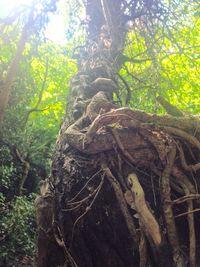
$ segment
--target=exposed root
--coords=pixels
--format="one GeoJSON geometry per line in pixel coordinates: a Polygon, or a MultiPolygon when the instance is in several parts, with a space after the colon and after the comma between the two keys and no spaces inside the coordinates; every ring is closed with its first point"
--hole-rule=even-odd
{"type": "Polygon", "coordinates": [[[168,161],[166,166],[163,172],[161,180],[161,187],[162,191],[161,191],[163,203],[163,207],[164,217],[165,218],[167,231],[169,242],[172,248],[173,254],[173,258],[175,266],[183,266],[184,260],[183,256],[181,255],[181,251],[178,236],[174,218],[172,208],[170,202],[171,204],[171,194],[170,181],[170,177],[175,160],[176,154],[176,147],[173,145],[170,152],[169,151],[168,161]]]}
{"type": "MultiPolygon", "coordinates": [[[[139,246],[140,262],[140,267],[146,267],[147,265],[147,248],[146,243],[145,236],[142,230],[140,230],[140,239],[139,246]]],[[[141,226],[140,229],[142,228],[141,226]]]]}
{"type": "MultiPolygon", "coordinates": [[[[193,211],[193,201],[192,199],[188,199],[187,202],[188,208],[188,212],[187,217],[189,229],[189,266],[192,267],[196,267],[196,237],[194,223],[194,214],[190,211],[193,211]]],[[[190,194],[190,192],[187,187],[184,187],[184,189],[186,196],[190,194]]]]}
{"type": "Polygon", "coordinates": [[[78,266],[72,256],[67,248],[64,240],[63,235],[61,231],[59,226],[57,224],[56,230],[54,232],[55,239],[59,246],[62,247],[65,253],[66,257],[66,261],[67,265],[69,262],[71,266],[74,267],[78,267],[78,266]]]}
{"type": "Polygon", "coordinates": [[[188,142],[199,150],[200,150],[200,143],[197,138],[191,135],[186,132],[176,128],[172,127],[162,127],[163,129],[164,130],[169,133],[180,137],[187,141],[188,142]]]}
{"type": "Polygon", "coordinates": [[[146,203],[144,192],[135,173],[131,173],[128,177],[128,180],[131,186],[131,190],[133,195],[134,203],[135,210],[137,211],[139,219],[140,222],[148,239],[153,242],[156,247],[159,247],[161,243],[161,235],[160,231],[159,226],[155,218],[149,209],[146,203]]]}
{"type": "MultiPolygon", "coordinates": [[[[200,123],[198,117],[175,118],[168,116],[161,117],[126,108],[112,109],[103,92],[92,98],[82,117],[66,129],[63,142],[68,144],[67,150],[61,146],[65,161],[60,176],[60,181],[65,177],[65,183],[57,183],[54,176],[51,181],[54,188],[59,188],[61,209],[56,213],[52,203],[47,206],[48,190],[40,198],[38,209],[40,214],[50,213],[49,221],[51,228],[39,220],[40,228],[47,236],[52,230],[53,216],[61,211],[64,218],[70,219],[64,231],[68,231],[65,237],[70,245],[68,250],[58,229],[63,229],[61,220],[55,235],[55,240],[63,249],[67,260],[71,266],[81,265],[77,263],[76,241],[83,235],[83,247],[86,238],[86,245],[90,247],[85,228],[95,232],[89,236],[100,242],[98,234],[109,234],[109,245],[105,253],[120,254],[110,240],[112,235],[118,235],[118,216],[122,216],[124,223],[127,256],[134,257],[129,250],[134,250],[135,258],[140,258],[139,263],[134,263],[130,266],[138,266],[143,267],[156,265],[166,267],[170,266],[185,267],[189,261],[189,267],[196,267],[198,256],[197,244],[199,244],[198,235],[195,231],[198,223],[196,212],[200,211],[199,205],[200,195],[199,173],[200,169],[199,156],[200,142],[198,138],[200,131],[200,123]],[[188,232],[184,241],[180,233],[180,228],[188,224],[188,232]],[[75,235],[75,228],[80,221],[84,222],[84,226],[79,229],[75,235]],[[109,210],[111,206],[120,208],[115,213],[109,210]],[[74,261],[70,258],[71,254],[76,257],[74,261]],[[99,98],[102,103],[96,107],[99,98]],[[97,210],[103,211],[101,215],[97,214],[97,210]],[[99,109],[104,104],[105,110],[99,109]],[[106,228],[101,231],[101,226],[106,228]],[[111,199],[114,204],[110,205],[111,199]],[[167,261],[163,262],[164,257],[167,261]],[[86,216],[89,211],[90,215],[86,216]]],[[[105,243],[97,243],[97,249],[101,250],[105,243]]],[[[56,170],[60,170],[60,164],[56,170]]]]}
{"type": "Polygon", "coordinates": [[[175,166],[173,166],[172,170],[172,174],[175,178],[176,176],[176,183],[180,185],[182,188],[184,184],[185,185],[191,193],[195,194],[197,192],[197,188],[195,188],[195,187],[185,174],[177,167],[175,166]]]}
{"type": "Polygon", "coordinates": [[[195,172],[199,170],[200,168],[200,163],[197,163],[193,165],[188,165],[185,159],[184,153],[181,145],[178,145],[179,153],[181,161],[182,166],[184,170],[189,171],[193,171],[195,172]]]}
{"type": "Polygon", "coordinates": [[[111,129],[111,130],[116,142],[122,153],[132,164],[135,164],[136,162],[132,156],[130,154],[124,147],[121,141],[116,129],[114,128],[111,129]]]}
{"type": "Polygon", "coordinates": [[[136,248],[137,248],[138,241],[138,237],[135,226],[133,222],[132,218],[128,210],[127,204],[124,198],[124,196],[118,181],[117,180],[113,175],[110,170],[106,165],[102,165],[102,169],[103,169],[108,179],[108,180],[112,187],[115,193],[118,204],[124,217],[126,224],[134,243],[136,248]]]}

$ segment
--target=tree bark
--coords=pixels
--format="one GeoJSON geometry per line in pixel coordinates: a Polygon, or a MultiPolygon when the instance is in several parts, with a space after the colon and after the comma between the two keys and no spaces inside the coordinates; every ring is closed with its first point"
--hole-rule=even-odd
{"type": "Polygon", "coordinates": [[[200,123],[198,118],[192,117],[179,117],[167,116],[161,117],[145,113],[141,111],[118,107],[113,100],[113,94],[117,95],[118,91],[116,74],[120,68],[119,63],[116,67],[116,59],[122,55],[126,33],[125,28],[126,16],[122,14],[122,1],[91,1],[86,1],[86,10],[91,19],[87,44],[80,53],[78,62],[79,70],[76,76],[71,80],[71,87],[65,119],[58,138],[56,154],[53,161],[51,174],[36,202],[39,237],[38,242],[38,267],[57,266],[104,267],[187,266],[195,266],[197,258],[195,254],[200,239],[196,231],[199,218],[193,210],[193,203],[197,210],[199,206],[199,184],[197,178],[200,173],[199,159],[199,137],[200,123]]]}

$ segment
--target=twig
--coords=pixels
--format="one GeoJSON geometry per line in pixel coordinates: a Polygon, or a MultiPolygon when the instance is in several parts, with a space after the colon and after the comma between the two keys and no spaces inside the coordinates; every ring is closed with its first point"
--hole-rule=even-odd
{"type": "Polygon", "coordinates": [[[72,199],[67,201],[68,204],[75,200],[87,186],[92,179],[96,176],[102,172],[101,168],[100,170],[95,173],[86,183],[82,188],[72,199]]]}
{"type": "Polygon", "coordinates": [[[22,193],[23,187],[29,173],[30,167],[30,163],[26,160],[28,159],[24,159],[17,148],[15,148],[14,147],[15,153],[17,157],[24,166],[23,165],[23,170],[22,175],[19,182],[18,194],[21,195],[22,195],[22,193]]]}
{"type": "Polygon", "coordinates": [[[43,80],[41,88],[39,94],[38,100],[34,108],[33,108],[29,110],[28,111],[24,119],[24,126],[25,126],[28,120],[31,113],[34,112],[43,111],[49,108],[42,109],[38,109],[39,106],[42,100],[43,93],[45,88],[47,78],[49,69],[49,59],[47,58],[45,71],[43,80]]]}
{"type": "Polygon", "coordinates": [[[120,79],[124,84],[126,88],[127,92],[126,101],[125,99],[125,104],[126,106],[129,102],[131,98],[131,90],[126,80],[118,73],[117,75],[118,75],[120,79]]]}
{"type": "Polygon", "coordinates": [[[63,212],[66,212],[75,210],[79,208],[82,204],[82,202],[80,203],[76,206],[71,208],[66,209],[62,209],[63,212]]]}
{"type": "Polygon", "coordinates": [[[188,211],[175,216],[173,217],[178,218],[179,218],[183,216],[187,215],[191,213],[199,212],[200,210],[200,208],[196,208],[198,209],[194,209],[188,212],[188,211]]]}
{"type": "Polygon", "coordinates": [[[173,206],[175,204],[180,204],[191,199],[200,199],[200,194],[189,194],[189,195],[181,197],[177,199],[172,201],[173,206]]]}
{"type": "Polygon", "coordinates": [[[98,190],[99,186],[94,190],[94,191],[84,198],[79,201],[74,202],[70,203],[67,203],[67,205],[75,205],[77,206],[67,209],[62,209],[62,211],[71,211],[76,209],[82,205],[80,204],[82,204],[92,197],[98,190]]]}
{"type": "Polygon", "coordinates": [[[79,216],[76,220],[73,225],[71,239],[71,243],[70,247],[71,247],[73,242],[74,232],[76,226],[79,221],[91,210],[92,206],[94,203],[103,185],[104,181],[104,176],[106,175],[102,175],[102,178],[100,183],[98,187],[98,189],[92,201],[91,202],[87,208],[86,206],[85,212],[79,216]]]}

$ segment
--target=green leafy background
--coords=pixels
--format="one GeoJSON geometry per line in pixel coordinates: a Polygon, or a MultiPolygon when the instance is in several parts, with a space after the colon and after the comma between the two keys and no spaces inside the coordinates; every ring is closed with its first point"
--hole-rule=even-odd
{"type": "MultiPolygon", "coordinates": [[[[40,180],[48,176],[57,136],[64,117],[71,78],[77,71],[76,61],[73,57],[73,50],[79,45],[84,43],[84,32],[76,12],[83,12],[76,1],[70,1],[70,5],[66,7],[64,15],[66,39],[61,44],[47,40],[44,34],[45,23],[48,23],[48,16],[43,24],[38,24],[34,32],[27,41],[13,85],[9,103],[0,132],[0,223],[1,227],[0,234],[0,266],[10,266],[22,262],[26,259],[32,261],[36,250],[36,232],[34,203],[40,180]],[[15,148],[19,151],[21,156],[30,162],[30,170],[24,186],[23,195],[17,195],[17,190],[23,170],[23,164],[17,158],[14,152],[15,148]],[[37,111],[30,111],[37,106],[37,111]]],[[[200,21],[199,16],[200,12],[195,3],[186,1],[181,4],[174,6],[176,17],[170,17],[165,28],[160,24],[155,25],[148,31],[140,25],[128,32],[124,51],[124,55],[133,61],[124,63],[119,73],[122,79],[118,79],[120,88],[119,95],[120,101],[123,105],[159,114],[165,114],[164,110],[155,98],[160,95],[172,104],[176,106],[186,114],[200,114],[200,89],[199,85],[200,77],[199,69],[200,61],[200,21]],[[126,80],[126,84],[122,80],[126,80]]],[[[4,79],[16,50],[23,26],[23,18],[26,14],[26,9],[21,17],[9,24],[0,23],[0,82],[4,79]]]]}

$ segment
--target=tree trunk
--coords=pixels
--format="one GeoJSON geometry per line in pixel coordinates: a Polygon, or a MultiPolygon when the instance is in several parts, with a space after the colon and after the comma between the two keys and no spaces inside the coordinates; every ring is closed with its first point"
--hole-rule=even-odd
{"type": "Polygon", "coordinates": [[[104,267],[187,266],[197,266],[197,258],[196,253],[199,240],[197,229],[199,219],[195,212],[199,207],[199,186],[198,177],[200,173],[199,153],[200,147],[199,137],[200,131],[199,119],[194,117],[177,117],[167,116],[161,117],[126,108],[121,108],[114,102],[113,97],[118,95],[116,76],[120,68],[120,59],[122,55],[126,33],[126,16],[122,12],[122,1],[97,1],[89,0],[86,5],[86,11],[91,20],[88,26],[88,39],[85,47],[80,50],[77,75],[72,79],[66,114],[57,142],[57,151],[53,162],[51,176],[41,184],[41,195],[36,199],[38,230],[38,267],[74,266],[85,267],[104,267]]]}
{"type": "Polygon", "coordinates": [[[8,104],[13,82],[15,78],[16,73],[19,66],[20,61],[28,38],[30,29],[33,25],[32,26],[33,20],[33,10],[31,10],[28,18],[28,22],[24,25],[20,39],[18,43],[16,52],[11,63],[6,76],[5,81],[2,81],[2,84],[0,90],[0,123],[2,122],[4,115],[6,109],[8,104]]]}

